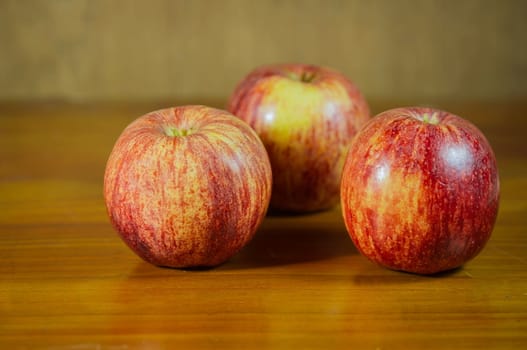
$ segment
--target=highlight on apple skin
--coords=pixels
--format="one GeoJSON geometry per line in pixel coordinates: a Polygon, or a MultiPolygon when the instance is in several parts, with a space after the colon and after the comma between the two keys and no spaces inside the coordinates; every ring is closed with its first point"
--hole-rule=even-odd
{"type": "Polygon", "coordinates": [[[142,116],[130,124],[119,137],[108,159],[104,179],[104,196],[110,220],[125,243],[141,258],[155,265],[179,268],[215,266],[224,262],[234,255],[250,241],[266,214],[270,199],[272,184],[271,167],[265,148],[254,131],[244,122],[225,111],[202,106],[183,106],[155,111],[142,116]]]}
{"type": "Polygon", "coordinates": [[[492,148],[481,131],[467,120],[444,111],[420,107],[394,109],[384,112],[372,119],[357,135],[350,146],[342,176],[341,191],[342,212],[349,235],[360,252],[374,262],[391,269],[420,274],[431,274],[456,268],[477,256],[489,240],[498,212],[500,187],[496,160],[492,148]]]}
{"type": "Polygon", "coordinates": [[[302,213],[328,209],[339,202],[340,179],[345,157],[351,140],[356,133],[370,117],[369,106],[357,87],[342,74],[329,68],[303,64],[277,64],[260,67],[249,73],[237,86],[231,96],[228,105],[228,110],[250,124],[261,138],[268,152],[273,172],[273,188],[270,207],[277,211],[302,213]]]}

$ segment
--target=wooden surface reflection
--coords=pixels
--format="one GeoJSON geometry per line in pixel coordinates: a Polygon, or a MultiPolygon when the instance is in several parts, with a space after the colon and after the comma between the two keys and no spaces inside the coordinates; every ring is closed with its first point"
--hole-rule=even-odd
{"type": "MultiPolygon", "coordinates": [[[[527,344],[527,144],[525,137],[527,103],[511,103],[451,103],[442,107],[472,120],[485,132],[496,152],[501,174],[502,198],[499,216],[492,238],[481,255],[460,269],[429,277],[390,271],[372,264],[358,254],[345,230],[338,207],[330,211],[304,216],[268,216],[253,241],[230,261],[214,269],[198,270],[177,270],[154,267],[140,260],[122,243],[109,224],[102,199],[102,178],[105,162],[113,143],[126,124],[143,113],[164,106],[153,104],[117,104],[77,105],[54,103],[5,103],[0,105],[0,349],[70,349],[259,348],[358,348],[362,349],[455,348],[524,348],[527,344]]],[[[378,103],[373,110],[379,111],[399,104],[378,103]]]]}

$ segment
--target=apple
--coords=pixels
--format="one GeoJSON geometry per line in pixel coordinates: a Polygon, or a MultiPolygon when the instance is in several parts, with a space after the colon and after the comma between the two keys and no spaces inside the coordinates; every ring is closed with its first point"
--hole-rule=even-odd
{"type": "Polygon", "coordinates": [[[273,210],[279,211],[303,213],[328,209],[339,202],[340,178],[345,157],[351,139],[369,118],[369,106],[356,86],[342,74],[329,68],[302,64],[278,64],[260,67],[249,73],[236,87],[229,100],[227,110],[250,124],[263,141],[270,158],[273,174],[273,187],[270,206],[273,210]]]}
{"type": "Polygon", "coordinates": [[[178,268],[199,267],[210,267],[223,263],[236,253],[250,241],[265,216],[269,204],[272,186],[272,176],[270,164],[265,148],[254,131],[247,124],[225,111],[203,106],[182,106],[155,111],[138,118],[126,127],[116,142],[107,162],[104,178],[104,197],[110,221],[123,240],[138,256],[155,265],[178,268]]]}
{"type": "Polygon", "coordinates": [[[492,149],[485,137],[472,123],[460,117],[444,111],[422,107],[409,107],[389,110],[375,117],[356,135],[350,147],[343,170],[341,186],[341,203],[343,216],[349,235],[360,252],[369,259],[387,268],[419,274],[431,274],[456,268],[473,258],[483,249],[491,235],[498,211],[500,186],[496,160],[492,149]]]}

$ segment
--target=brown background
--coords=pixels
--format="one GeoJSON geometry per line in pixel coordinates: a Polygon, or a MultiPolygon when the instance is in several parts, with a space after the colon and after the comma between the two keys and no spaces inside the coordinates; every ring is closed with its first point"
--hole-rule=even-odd
{"type": "Polygon", "coordinates": [[[257,65],[276,62],[306,62],[330,66],[342,71],[354,80],[369,98],[411,100],[418,104],[443,99],[484,99],[501,100],[520,99],[527,96],[527,1],[425,0],[321,1],[253,1],[235,0],[155,1],[79,0],[74,1],[32,0],[0,0],[0,100],[60,99],[79,101],[170,99],[175,103],[196,99],[225,100],[239,79],[257,65]]]}

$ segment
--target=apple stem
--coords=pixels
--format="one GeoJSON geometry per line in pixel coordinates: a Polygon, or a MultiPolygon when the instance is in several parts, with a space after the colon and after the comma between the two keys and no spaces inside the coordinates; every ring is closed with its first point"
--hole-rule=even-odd
{"type": "Polygon", "coordinates": [[[433,125],[437,125],[439,123],[439,119],[437,116],[437,112],[436,114],[435,112],[430,115],[429,113],[424,113],[422,120],[423,122],[428,123],[433,125]]]}
{"type": "Polygon", "coordinates": [[[315,77],[315,73],[311,72],[303,72],[301,76],[301,81],[307,83],[309,83],[313,81],[315,77]]]}
{"type": "Polygon", "coordinates": [[[171,127],[165,127],[164,130],[166,135],[172,137],[182,137],[187,136],[192,133],[192,130],[188,129],[180,129],[173,127],[169,126],[171,127]]]}

